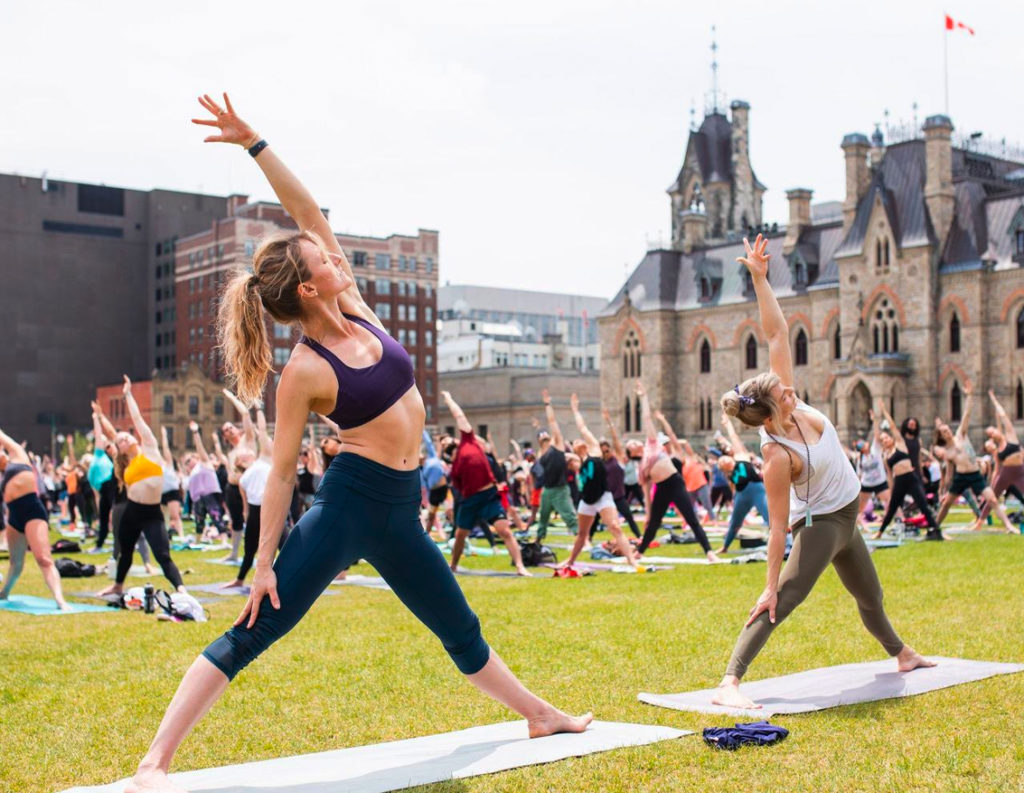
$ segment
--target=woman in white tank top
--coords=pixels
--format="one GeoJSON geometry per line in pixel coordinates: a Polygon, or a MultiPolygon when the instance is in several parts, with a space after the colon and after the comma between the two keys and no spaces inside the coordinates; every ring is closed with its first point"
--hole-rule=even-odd
{"type": "Polygon", "coordinates": [[[900,672],[935,665],[904,644],[892,628],[882,606],[882,591],[865,542],[857,529],[860,482],[845,453],[834,426],[825,415],[796,398],[788,326],[768,279],[768,240],[759,235],[752,247],[745,239],[746,257],[738,260],[750,270],[759,308],[761,325],[768,342],[771,371],[753,377],[722,396],[721,405],[727,415],[737,417],[749,427],[759,427],[770,522],[766,588],[750,611],[714,700],[715,704],[744,708],[760,707],[740,693],[738,685],[748,666],[766,642],[774,628],[806,598],[820,574],[831,564],[856,601],[863,623],[891,656],[896,656],[900,672]],[[792,529],[795,538],[786,567],[782,567],[787,534],[792,529]]]}

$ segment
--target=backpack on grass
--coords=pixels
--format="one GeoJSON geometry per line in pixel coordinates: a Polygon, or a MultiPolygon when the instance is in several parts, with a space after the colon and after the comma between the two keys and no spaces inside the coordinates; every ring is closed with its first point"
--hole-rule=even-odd
{"type": "Polygon", "coordinates": [[[520,542],[520,548],[524,566],[531,567],[536,567],[546,563],[553,563],[557,562],[557,557],[553,550],[547,546],[543,545],[538,542],[520,542]]]}
{"type": "Polygon", "coordinates": [[[61,578],[72,578],[91,577],[95,575],[96,571],[96,567],[91,564],[85,564],[76,560],[65,558],[58,558],[54,564],[61,578]]]}

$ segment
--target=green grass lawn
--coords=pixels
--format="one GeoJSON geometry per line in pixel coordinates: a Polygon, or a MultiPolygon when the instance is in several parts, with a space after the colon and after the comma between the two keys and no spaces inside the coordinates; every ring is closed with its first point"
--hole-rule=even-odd
{"type": "MultiPolygon", "coordinates": [[[[435,791],[983,791],[1024,790],[1024,675],[1009,675],[914,697],[776,718],[792,735],[780,745],[730,753],[711,750],[696,736],[423,788],[435,791]]],[[[600,575],[576,580],[553,580],[542,571],[535,580],[459,578],[489,641],[527,685],[570,713],[591,710],[601,719],[668,725],[693,730],[730,723],[729,718],[669,711],[638,702],[637,691],[672,692],[712,686],[718,682],[742,622],[764,584],[764,564],[687,567],[653,575],[600,575]]],[[[517,718],[464,681],[437,642],[390,593],[346,586],[336,596],[321,598],[298,627],[242,673],[181,749],[172,770],[185,770],[420,736],[517,718]]],[[[165,624],[136,611],[43,618],[0,612],[0,792],[29,793],[111,781],[132,773],[184,671],[205,645],[227,628],[244,601],[225,597],[209,604],[209,623],[165,624]]],[[[1007,662],[1024,660],[1024,537],[973,535],[945,543],[919,543],[874,554],[893,623],[904,638],[923,653],[1007,662]]],[[[885,654],[861,626],[852,600],[829,570],[805,604],[776,633],[747,676],[751,680],[840,663],[881,659],[885,654]]],[[[229,580],[234,569],[209,563],[217,553],[175,552],[187,584],[229,580]]],[[[41,577],[30,558],[16,593],[47,595],[41,577]]],[[[105,579],[64,579],[65,591],[99,589],[105,579]]],[[[467,559],[466,566],[507,569],[507,557],[467,559]]],[[[657,554],[696,555],[693,545],[662,547],[657,554]]],[[[372,573],[364,564],[352,572],[372,573]]]]}

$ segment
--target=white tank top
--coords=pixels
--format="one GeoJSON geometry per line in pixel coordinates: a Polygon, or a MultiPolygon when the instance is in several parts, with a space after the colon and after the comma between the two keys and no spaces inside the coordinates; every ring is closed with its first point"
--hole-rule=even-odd
{"type": "MultiPolygon", "coordinates": [[[[770,437],[764,427],[760,428],[761,446],[778,441],[796,454],[803,464],[803,469],[799,480],[792,483],[790,497],[790,526],[804,518],[809,509],[811,515],[822,515],[834,512],[846,506],[859,496],[861,482],[843,449],[834,426],[823,413],[798,400],[796,412],[818,417],[825,425],[820,439],[815,444],[808,444],[811,458],[808,462],[804,443],[780,436],[770,437]],[[809,479],[809,500],[805,503],[808,493],[808,475],[809,479]]],[[[803,428],[806,434],[806,421],[803,428]]]]}

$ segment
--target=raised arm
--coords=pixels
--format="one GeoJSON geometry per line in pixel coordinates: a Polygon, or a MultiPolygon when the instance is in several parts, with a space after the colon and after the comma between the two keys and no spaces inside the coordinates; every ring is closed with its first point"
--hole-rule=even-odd
{"type": "Polygon", "coordinates": [[[211,461],[203,443],[199,425],[194,421],[190,421],[189,425],[189,429],[192,434],[197,456],[204,463],[209,464],[211,461]]]}
{"type": "MultiPolygon", "coordinates": [[[[257,418],[256,425],[258,434],[259,446],[259,457],[273,458],[274,443],[268,431],[266,416],[262,408],[257,408],[256,417],[257,418]]],[[[312,442],[310,448],[310,455],[315,454],[312,442]]]]}
{"type": "Polygon", "coordinates": [[[173,456],[170,449],[167,430],[166,426],[161,425],[161,447],[164,459],[168,467],[173,468],[173,456]]]}
{"type": "Polygon", "coordinates": [[[152,449],[160,449],[156,437],[144,419],[138,406],[132,394],[132,385],[130,380],[127,375],[124,375],[124,380],[123,393],[133,425],[143,446],[147,446],[152,449]]]}
{"type": "MultiPolygon", "coordinates": [[[[229,463],[228,457],[225,454],[221,445],[219,433],[216,429],[210,432],[214,450],[213,458],[219,463],[223,464],[227,467],[229,463]]],[[[253,446],[253,451],[255,451],[255,447],[253,446]]]]}
{"type": "Polygon", "coordinates": [[[341,431],[340,427],[335,422],[323,415],[317,414],[320,420],[328,426],[332,433],[336,437],[340,437],[341,431]]]}
{"type": "Polygon", "coordinates": [[[610,412],[606,409],[602,409],[602,416],[608,428],[612,446],[613,453],[621,462],[625,462],[626,458],[625,450],[622,445],[614,424],[611,419],[610,412]]]}
{"type": "Polygon", "coordinates": [[[25,449],[0,429],[0,446],[2,446],[8,455],[14,462],[25,463],[29,463],[30,459],[25,449]]]}
{"type": "Polygon", "coordinates": [[[255,430],[248,407],[229,389],[225,388],[221,391],[226,398],[230,401],[236,410],[242,416],[242,421],[244,441],[250,449],[255,450],[255,444],[256,434],[255,430]]]}
{"type": "MultiPolygon", "coordinates": [[[[338,302],[343,311],[361,316],[379,326],[383,327],[359,293],[351,267],[322,210],[309,191],[268,146],[257,152],[256,162],[284,208],[302,230],[312,231],[320,238],[329,257],[351,280],[351,286],[339,295],[338,302]]],[[[208,136],[204,141],[234,144],[250,149],[260,142],[261,136],[247,123],[238,116],[225,92],[223,108],[207,94],[199,98],[200,104],[213,115],[212,119],[191,119],[195,124],[218,128],[220,134],[208,136]]]]}
{"type": "Polygon", "coordinates": [[[105,432],[99,415],[96,410],[96,402],[93,403],[94,408],[92,413],[94,444],[94,448],[98,449],[106,447],[110,441],[105,432]]]}
{"type": "Polygon", "coordinates": [[[600,446],[597,439],[588,428],[582,415],[579,409],[579,401],[577,393],[572,393],[570,399],[570,404],[573,414],[575,423],[580,433],[582,438],[588,447],[588,451],[592,454],[598,454],[600,450],[600,446]]]}
{"type": "Polygon", "coordinates": [[[1016,431],[1005,410],[994,394],[991,388],[988,393],[995,409],[997,427],[1001,428],[1008,442],[1018,444],[1019,440],[1016,431]]]}
{"type": "Polygon", "coordinates": [[[636,384],[636,393],[641,403],[641,409],[642,421],[646,436],[649,441],[657,439],[657,430],[651,412],[649,400],[641,381],[637,379],[636,384]]]}
{"type": "Polygon", "coordinates": [[[551,435],[552,443],[560,450],[564,448],[564,439],[555,415],[548,389],[544,388],[542,391],[542,400],[545,406],[545,413],[551,435]]]}
{"type": "Polygon", "coordinates": [[[965,383],[964,390],[966,397],[964,404],[961,421],[956,433],[959,438],[966,438],[969,426],[970,413],[972,406],[972,391],[969,383],[965,383]]]}
{"type": "Polygon", "coordinates": [[[768,270],[770,255],[766,254],[767,240],[759,233],[752,247],[744,237],[746,256],[736,260],[746,266],[751,275],[760,314],[760,324],[768,342],[771,371],[778,375],[784,386],[792,387],[794,382],[792,356],[789,341],[789,330],[781,309],[768,280],[768,270]]]}
{"type": "MultiPolygon", "coordinates": [[[[905,441],[902,435],[898,430],[898,426],[886,408],[883,399],[878,398],[877,403],[881,415],[888,423],[890,428],[889,433],[894,440],[896,448],[902,451],[907,452],[907,447],[905,441]]],[[[877,441],[878,435],[878,423],[873,420],[875,437],[877,441]]]]}
{"type": "Polygon", "coordinates": [[[510,439],[510,444],[513,448],[513,455],[514,462],[518,463],[522,461],[523,457],[521,447],[515,439],[510,439]]]}
{"type": "Polygon", "coordinates": [[[449,391],[442,391],[441,395],[456,422],[457,428],[462,432],[472,432],[472,427],[462,410],[452,397],[449,391]]]}
{"type": "Polygon", "coordinates": [[[674,432],[672,427],[662,412],[659,410],[653,412],[653,417],[662,427],[669,439],[670,453],[678,459],[682,459],[685,456],[694,456],[691,448],[688,452],[674,432]]]}
{"type": "Polygon", "coordinates": [[[740,454],[749,457],[749,453],[736,430],[731,418],[723,412],[721,416],[721,423],[727,437],[732,450],[734,459],[738,459],[736,454],[740,454]]]}
{"type": "Polygon", "coordinates": [[[78,464],[74,449],[74,433],[69,433],[65,439],[68,454],[67,455],[71,466],[74,467],[78,464]]]}
{"type": "Polygon", "coordinates": [[[421,445],[427,459],[434,459],[438,456],[435,444],[429,433],[425,426],[422,432],[421,445]]]}

